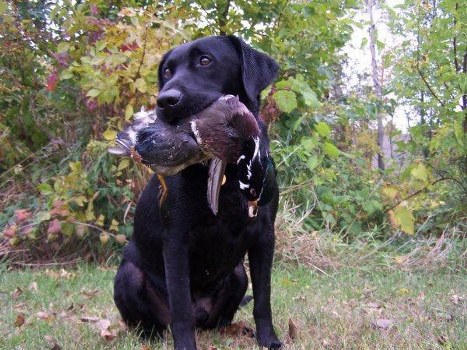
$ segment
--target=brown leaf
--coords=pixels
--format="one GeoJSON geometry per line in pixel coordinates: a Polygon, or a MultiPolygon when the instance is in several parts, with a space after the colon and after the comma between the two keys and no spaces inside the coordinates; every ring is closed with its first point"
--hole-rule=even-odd
{"type": "Polygon", "coordinates": [[[82,294],[88,298],[92,298],[96,296],[99,292],[99,290],[82,290],[82,294]]]}
{"type": "Polygon", "coordinates": [[[107,341],[112,341],[117,335],[116,331],[102,330],[100,332],[100,336],[104,338],[107,341]]]}
{"type": "Polygon", "coordinates": [[[27,288],[31,291],[37,292],[38,290],[38,286],[37,282],[33,281],[35,282],[32,282],[30,286],[27,288]]]}
{"type": "Polygon", "coordinates": [[[245,322],[236,322],[236,323],[229,324],[231,325],[225,327],[220,330],[221,333],[230,336],[244,336],[253,337],[254,332],[250,327],[249,328],[245,322]]]}
{"type": "Polygon", "coordinates": [[[62,349],[61,346],[58,345],[56,340],[51,336],[49,335],[45,335],[44,338],[45,342],[46,342],[50,349],[51,350],[60,350],[62,349]]]}
{"type": "Polygon", "coordinates": [[[450,297],[450,301],[456,305],[457,305],[461,304],[464,300],[464,297],[463,297],[455,294],[450,297]]]}
{"type": "Polygon", "coordinates": [[[14,300],[18,298],[23,292],[21,288],[17,287],[12,294],[12,299],[14,300]]]}
{"type": "Polygon", "coordinates": [[[394,320],[390,319],[376,319],[376,320],[372,322],[372,325],[377,328],[383,329],[387,329],[391,328],[394,324],[394,320]]]}
{"type": "Polygon", "coordinates": [[[41,319],[44,320],[50,319],[48,318],[50,317],[49,314],[46,312],[41,311],[37,312],[36,316],[41,319]]]}
{"type": "Polygon", "coordinates": [[[151,349],[148,345],[144,344],[143,344],[140,349],[141,350],[151,350],[151,349]]]}
{"type": "Polygon", "coordinates": [[[106,319],[99,319],[95,324],[97,328],[101,331],[108,330],[111,324],[110,320],[106,319]]]}
{"type": "Polygon", "coordinates": [[[294,321],[290,318],[289,317],[288,324],[288,337],[292,340],[294,340],[297,336],[298,330],[296,325],[294,321]]]}
{"type": "Polygon", "coordinates": [[[17,327],[21,327],[25,322],[25,315],[24,313],[20,313],[16,316],[14,324],[16,328],[17,327]]]}
{"type": "Polygon", "coordinates": [[[100,318],[95,316],[84,316],[79,319],[83,322],[96,322],[100,320],[100,318]]]}

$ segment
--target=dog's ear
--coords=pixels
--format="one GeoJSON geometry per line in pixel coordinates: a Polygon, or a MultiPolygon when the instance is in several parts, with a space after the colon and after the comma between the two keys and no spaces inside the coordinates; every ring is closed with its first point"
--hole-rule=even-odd
{"type": "Polygon", "coordinates": [[[259,108],[259,93],[274,81],[278,72],[279,68],[278,64],[270,57],[252,48],[241,39],[234,36],[229,36],[239,53],[242,65],[242,77],[244,89],[247,97],[256,108],[259,108]]]}
{"type": "Polygon", "coordinates": [[[173,50],[170,50],[163,55],[158,67],[158,83],[159,91],[163,88],[164,84],[163,83],[163,74],[162,69],[164,66],[166,60],[169,55],[172,51],[173,50]]]}

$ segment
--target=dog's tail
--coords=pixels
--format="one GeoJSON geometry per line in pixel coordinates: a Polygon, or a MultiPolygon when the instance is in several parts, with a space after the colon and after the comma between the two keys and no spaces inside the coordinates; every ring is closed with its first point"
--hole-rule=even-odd
{"type": "Polygon", "coordinates": [[[253,300],[253,296],[249,295],[245,295],[239,305],[239,309],[245,306],[252,300],[253,300]]]}

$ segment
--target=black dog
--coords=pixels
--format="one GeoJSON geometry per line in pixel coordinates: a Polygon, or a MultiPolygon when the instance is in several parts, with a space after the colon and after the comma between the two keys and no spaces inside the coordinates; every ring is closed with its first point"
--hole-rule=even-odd
{"type": "MultiPolygon", "coordinates": [[[[206,195],[208,171],[206,166],[196,163],[176,175],[167,178],[168,192],[164,211],[159,210],[157,197],[159,184],[157,178],[153,177],[140,197],[136,210],[133,236],[125,251],[115,282],[115,302],[125,322],[131,327],[137,327],[147,335],[161,332],[170,325],[176,349],[196,349],[194,328],[210,329],[230,324],[246,292],[248,281],[243,263],[244,257],[248,253],[253,289],[256,335],[259,345],[274,348],[282,347],[273,329],[270,302],[270,283],[274,246],[274,225],[278,200],[278,190],[275,177],[266,181],[263,190],[267,195],[260,205],[257,217],[251,219],[248,215],[247,199],[240,193],[236,164],[228,164],[226,171],[226,182],[221,189],[218,214],[214,215],[208,206],[206,195]]],[[[164,56],[159,67],[159,79],[158,116],[168,123],[174,124],[204,109],[220,97],[227,94],[237,95],[257,118],[259,107],[259,93],[273,81],[279,68],[271,58],[253,49],[234,36],[205,37],[177,47],[164,56]]],[[[258,120],[261,129],[260,152],[263,162],[270,162],[266,129],[263,123],[258,120]]]]}

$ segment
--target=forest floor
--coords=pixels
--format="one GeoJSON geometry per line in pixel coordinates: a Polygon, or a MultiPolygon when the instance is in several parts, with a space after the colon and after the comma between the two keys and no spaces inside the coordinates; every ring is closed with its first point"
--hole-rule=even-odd
{"type": "MultiPolygon", "coordinates": [[[[385,268],[375,263],[343,266],[326,271],[278,261],[273,269],[272,306],[276,331],[287,349],[467,349],[466,319],[467,313],[467,274],[463,266],[432,269],[411,269],[385,268]]],[[[141,341],[136,334],[125,329],[112,298],[116,266],[80,264],[72,268],[56,268],[12,269],[0,263],[0,349],[164,349],[172,349],[171,335],[167,333],[163,340],[147,342],[141,341]]],[[[223,331],[197,332],[199,349],[255,349],[255,341],[251,336],[241,334],[244,327],[254,327],[251,302],[237,313],[233,326],[223,331]]]]}

